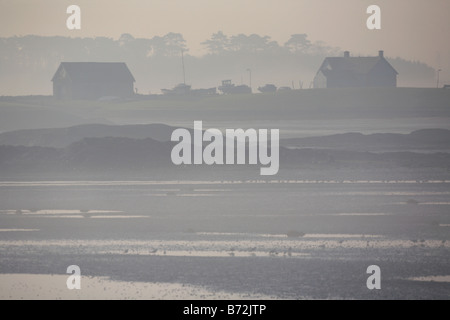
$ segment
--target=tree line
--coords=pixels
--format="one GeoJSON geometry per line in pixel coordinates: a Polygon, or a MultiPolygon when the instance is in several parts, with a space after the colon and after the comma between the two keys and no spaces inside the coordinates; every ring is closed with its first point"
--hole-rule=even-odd
{"type": "MultiPolygon", "coordinates": [[[[306,34],[293,34],[284,44],[280,44],[267,35],[247,34],[226,35],[222,31],[218,31],[201,43],[206,53],[201,56],[191,55],[186,41],[181,33],[170,32],[164,35],[150,38],[136,38],[129,34],[123,34],[117,39],[105,37],[87,38],[75,38],[59,36],[40,36],[32,35],[0,38],[0,95],[35,93],[39,92],[52,93],[50,80],[60,63],[64,61],[122,61],[127,63],[133,73],[142,92],[155,91],[181,82],[181,51],[185,54],[188,81],[195,86],[215,86],[223,79],[232,79],[236,82],[247,82],[245,70],[251,67],[255,82],[261,81],[261,86],[265,83],[277,83],[281,85],[290,85],[292,80],[309,82],[326,56],[342,56],[340,48],[332,47],[323,42],[311,42],[306,34]]],[[[422,76],[433,72],[428,66],[399,59],[396,63],[408,71],[411,76],[422,76]]]]}

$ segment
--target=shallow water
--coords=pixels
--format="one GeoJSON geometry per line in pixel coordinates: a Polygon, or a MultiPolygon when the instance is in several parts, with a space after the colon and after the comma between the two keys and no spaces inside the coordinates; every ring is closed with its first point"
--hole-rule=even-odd
{"type": "Polygon", "coordinates": [[[0,229],[0,232],[33,232],[40,231],[40,229],[0,229]]]}
{"type": "MultiPolygon", "coordinates": [[[[0,182],[0,187],[60,187],[83,186],[87,187],[92,186],[136,186],[181,185],[239,185],[244,184],[248,185],[257,184],[401,184],[409,185],[414,184],[450,184],[450,180],[231,180],[209,181],[185,181],[170,180],[168,181],[27,181],[29,182],[23,181],[18,182],[14,181],[4,181],[0,182]]],[[[197,189],[195,191],[230,191],[230,189],[197,189]]],[[[155,191],[177,191],[180,189],[160,189],[160,188],[155,191]]]]}
{"type": "MultiPolygon", "coordinates": [[[[2,182],[0,197],[0,273],[42,274],[63,273],[68,265],[79,263],[88,276],[107,276],[123,280],[124,289],[136,281],[148,284],[172,282],[195,285],[209,292],[224,292],[241,295],[256,293],[281,298],[317,297],[322,298],[371,298],[370,293],[364,291],[367,265],[378,264],[383,270],[384,286],[394,286],[396,290],[385,290],[379,296],[395,298],[397,292],[414,297],[450,297],[450,290],[437,291],[425,281],[420,282],[420,293],[410,282],[398,283],[398,279],[448,274],[450,242],[448,206],[450,195],[450,182],[433,180],[422,182],[414,180],[388,181],[369,180],[339,181],[331,180],[217,181],[148,181],[2,182]],[[300,237],[287,237],[290,230],[299,232],[300,237]]],[[[170,297],[164,292],[158,291],[155,298],[170,297]]],[[[122,296],[140,298],[139,294],[127,293],[122,296]]]]}
{"type": "Polygon", "coordinates": [[[409,278],[408,280],[424,282],[437,282],[446,283],[450,283],[450,275],[445,275],[447,276],[435,276],[421,277],[409,278]]]}
{"type": "Polygon", "coordinates": [[[160,300],[164,299],[171,300],[201,300],[205,299],[212,300],[268,299],[276,299],[276,297],[263,295],[252,293],[238,293],[222,291],[215,291],[209,290],[203,287],[183,284],[179,283],[158,283],[117,281],[102,277],[81,276],[81,290],[68,290],[66,283],[69,275],[18,274],[0,274],[0,300],[55,300],[59,299],[68,300],[119,300],[128,299],[139,300],[143,299],[150,300],[160,300]]]}

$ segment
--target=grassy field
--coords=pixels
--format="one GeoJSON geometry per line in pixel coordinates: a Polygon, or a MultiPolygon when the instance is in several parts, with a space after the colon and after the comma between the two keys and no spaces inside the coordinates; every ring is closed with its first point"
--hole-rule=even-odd
{"type": "MultiPolygon", "coordinates": [[[[173,97],[155,96],[145,100],[115,101],[65,101],[57,100],[52,97],[4,97],[0,99],[0,131],[8,131],[16,129],[60,127],[85,123],[112,123],[119,124],[150,123],[185,124],[197,120],[209,121],[213,123],[246,123],[288,121],[306,120],[321,121],[337,121],[357,119],[437,119],[435,127],[442,127],[442,123],[450,123],[445,119],[450,118],[450,90],[417,88],[363,88],[361,89],[326,89],[296,90],[291,92],[247,95],[221,95],[209,97],[173,97]]],[[[432,120],[425,124],[434,124],[432,120]]]]}

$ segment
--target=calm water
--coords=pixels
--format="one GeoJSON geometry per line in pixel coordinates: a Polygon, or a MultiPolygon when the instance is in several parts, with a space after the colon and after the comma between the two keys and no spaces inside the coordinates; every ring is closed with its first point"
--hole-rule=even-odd
{"type": "MultiPolygon", "coordinates": [[[[412,180],[378,181],[327,181],[307,180],[237,181],[75,181],[1,182],[0,187],[0,274],[7,274],[64,274],[68,265],[79,264],[85,275],[123,281],[121,285],[124,291],[135,283],[169,283],[203,287],[206,296],[244,296],[286,298],[372,298],[365,288],[365,268],[372,264],[380,265],[385,275],[384,286],[390,288],[376,297],[389,298],[416,297],[450,297],[448,282],[435,280],[448,278],[450,261],[450,181],[420,181],[412,180]],[[444,286],[437,291],[436,282],[444,286]],[[293,231],[298,232],[296,236],[287,236],[293,231]]],[[[142,298],[141,294],[131,292],[131,297],[142,298]]],[[[47,288],[50,293],[60,292],[53,288],[47,288]]],[[[155,294],[165,295],[161,290],[155,294]]]]}

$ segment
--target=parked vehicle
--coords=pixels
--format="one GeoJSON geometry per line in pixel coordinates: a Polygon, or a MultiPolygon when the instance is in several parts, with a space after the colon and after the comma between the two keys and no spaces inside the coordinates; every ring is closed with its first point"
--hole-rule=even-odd
{"type": "Polygon", "coordinates": [[[232,80],[223,80],[221,85],[218,89],[224,94],[243,94],[247,93],[249,94],[251,93],[251,89],[249,86],[245,85],[239,85],[237,86],[230,81],[232,80]]]}
{"type": "Polygon", "coordinates": [[[271,84],[266,84],[266,85],[262,87],[258,87],[258,91],[263,92],[261,93],[270,92],[275,92],[277,91],[277,87],[275,85],[271,84]]]}

